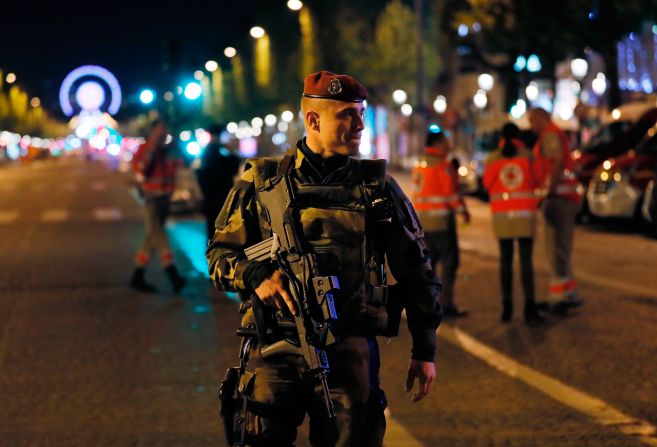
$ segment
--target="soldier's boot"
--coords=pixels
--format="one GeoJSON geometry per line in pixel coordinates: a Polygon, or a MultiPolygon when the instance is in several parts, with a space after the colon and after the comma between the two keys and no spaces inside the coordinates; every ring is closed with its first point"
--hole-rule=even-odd
{"type": "Polygon", "coordinates": [[[130,287],[138,291],[146,293],[152,293],[156,292],[156,288],[145,280],[145,269],[142,267],[136,267],[133,272],[132,277],[130,281],[130,287]]]}
{"type": "Polygon", "coordinates": [[[172,264],[165,267],[165,271],[171,283],[173,289],[175,293],[179,292],[184,288],[186,284],[186,280],[179,274],[174,264],[172,264]]]}
{"type": "Polygon", "coordinates": [[[510,322],[512,318],[513,312],[513,304],[512,300],[510,300],[504,299],[502,303],[503,304],[503,308],[501,316],[501,321],[505,323],[510,322]]]}

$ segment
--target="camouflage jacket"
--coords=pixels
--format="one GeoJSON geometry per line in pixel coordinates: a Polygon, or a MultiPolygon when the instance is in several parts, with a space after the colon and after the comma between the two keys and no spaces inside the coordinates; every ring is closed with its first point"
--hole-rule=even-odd
{"type": "MultiPolygon", "coordinates": [[[[442,315],[437,299],[441,286],[430,264],[429,254],[424,242],[424,234],[410,202],[393,177],[385,176],[384,191],[394,205],[393,221],[387,227],[384,239],[385,258],[389,269],[401,290],[401,294],[413,340],[413,359],[432,361],[435,355],[435,332],[442,315]]],[[[249,291],[249,286],[245,282],[244,273],[251,262],[244,256],[244,249],[270,236],[268,225],[256,200],[255,191],[266,179],[275,175],[275,171],[266,173],[264,158],[247,160],[243,174],[231,191],[216,221],[214,238],[209,242],[206,254],[211,277],[218,289],[239,292],[249,291]]],[[[362,184],[361,161],[349,158],[345,164],[324,176],[312,165],[301,149],[297,149],[290,177],[299,187],[332,186],[347,188],[349,184],[362,184]]],[[[349,241],[342,240],[337,234],[343,235],[351,230],[349,219],[342,212],[337,219],[344,221],[325,223],[320,233],[332,233],[342,245],[348,245],[349,241]]],[[[311,224],[303,223],[304,235],[311,239],[305,231],[312,231],[313,224],[322,212],[322,208],[313,208],[312,212],[302,213],[302,222],[310,214],[311,224]]],[[[352,291],[358,289],[358,284],[352,284],[340,277],[341,288],[345,282],[352,291]]],[[[350,265],[344,268],[345,272],[363,270],[350,265]]],[[[363,281],[362,277],[352,275],[351,282],[363,281]]],[[[351,259],[343,256],[340,260],[351,259]]]]}

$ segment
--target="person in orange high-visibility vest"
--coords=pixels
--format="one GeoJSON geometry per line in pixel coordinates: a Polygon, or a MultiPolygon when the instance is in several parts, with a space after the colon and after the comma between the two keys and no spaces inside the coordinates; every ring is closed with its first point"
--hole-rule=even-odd
{"type": "Polygon", "coordinates": [[[454,285],[459,264],[459,251],[456,227],[455,213],[462,213],[466,222],[471,219],[460,191],[457,174],[452,163],[449,159],[450,145],[444,133],[428,133],[424,154],[417,162],[412,173],[414,188],[412,201],[425,233],[425,240],[430,251],[432,263],[434,270],[439,262],[442,268],[442,280],[443,288],[440,299],[444,315],[455,317],[465,316],[467,312],[458,308],[454,302],[454,285]]]}
{"type": "Polygon", "coordinates": [[[498,239],[500,250],[500,279],[502,295],[502,311],[501,318],[502,322],[510,322],[513,313],[512,278],[514,240],[518,242],[521,270],[521,276],[524,295],[524,316],[527,323],[536,324],[545,320],[536,309],[532,255],[535,232],[538,201],[537,189],[541,186],[543,179],[542,170],[530,151],[519,138],[520,131],[514,123],[508,123],[503,128],[499,148],[488,156],[484,173],[483,185],[489,193],[495,234],[498,239]]]}
{"type": "Polygon", "coordinates": [[[130,283],[131,288],[144,292],[155,292],[155,287],[144,279],[145,270],[149,263],[151,253],[155,250],[159,251],[161,265],[163,266],[175,292],[179,291],[185,286],[186,282],[184,278],[180,276],[173,262],[173,256],[164,227],[169,211],[170,198],[175,188],[175,175],[177,170],[183,166],[183,160],[175,155],[171,143],[166,141],[169,131],[168,127],[164,121],[156,121],[153,125],[150,133],[145,143],[141,145],[133,157],[132,166],[137,176],[144,199],[145,237],[135,257],[135,267],[130,283]]]}
{"type": "Polygon", "coordinates": [[[551,270],[551,275],[548,298],[545,306],[554,311],[560,313],[581,305],[582,301],[579,296],[571,262],[576,217],[581,205],[583,189],[574,175],[574,162],[567,137],[552,121],[548,112],[540,108],[529,111],[529,120],[531,128],[538,136],[534,149],[534,155],[546,174],[544,185],[546,195],[542,207],[545,224],[545,238],[547,255],[551,270]]]}

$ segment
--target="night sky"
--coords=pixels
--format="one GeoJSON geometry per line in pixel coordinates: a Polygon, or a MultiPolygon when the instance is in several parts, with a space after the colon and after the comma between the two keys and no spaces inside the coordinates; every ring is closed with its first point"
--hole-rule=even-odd
{"type": "Polygon", "coordinates": [[[189,1],[165,1],[147,4],[140,1],[55,1],[36,6],[34,2],[15,0],[2,3],[2,42],[0,46],[0,70],[16,73],[20,85],[32,96],[40,96],[45,106],[51,113],[60,114],[57,98],[59,86],[68,72],[81,65],[92,64],[104,66],[116,75],[124,91],[124,97],[135,94],[143,87],[166,88],[162,68],[166,55],[167,42],[177,38],[182,48],[180,62],[182,68],[191,71],[202,68],[207,59],[223,60],[223,48],[230,45],[238,48],[248,46],[248,32],[251,26],[258,24],[268,27],[298,29],[296,16],[285,7],[286,0],[250,0],[201,2],[189,1]]]}

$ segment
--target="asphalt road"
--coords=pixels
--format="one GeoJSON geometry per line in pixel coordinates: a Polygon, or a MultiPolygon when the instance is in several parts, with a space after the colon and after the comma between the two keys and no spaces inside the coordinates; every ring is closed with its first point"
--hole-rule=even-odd
{"type": "MultiPolygon", "coordinates": [[[[134,252],[143,233],[140,209],[128,186],[129,177],[94,163],[66,160],[0,169],[0,446],[206,446],[224,445],[216,397],[218,384],[226,368],[236,362],[237,339],[233,334],[238,321],[235,301],[212,289],[203,267],[203,222],[192,216],[173,219],[167,227],[181,268],[191,283],[180,295],[174,295],[156,265],[147,274],[162,292],[154,295],[137,294],[127,287],[134,252]]],[[[500,324],[496,248],[486,204],[470,200],[474,223],[460,228],[462,260],[457,287],[457,303],[471,312],[467,318],[447,321],[438,333],[438,380],[430,397],[414,405],[403,389],[411,342],[405,327],[398,339],[380,339],[383,360],[382,381],[390,402],[388,446],[623,446],[657,445],[657,438],[651,432],[657,424],[657,277],[657,241],[627,230],[625,224],[577,228],[575,262],[586,306],[566,317],[549,316],[544,327],[528,328],[518,314],[510,325],[500,324]]],[[[538,297],[545,296],[548,277],[540,238],[535,247],[538,297]]],[[[298,445],[305,445],[306,426],[301,428],[298,445]]],[[[399,175],[403,186],[408,177],[399,175]]]]}

